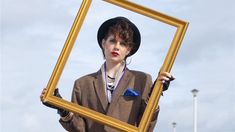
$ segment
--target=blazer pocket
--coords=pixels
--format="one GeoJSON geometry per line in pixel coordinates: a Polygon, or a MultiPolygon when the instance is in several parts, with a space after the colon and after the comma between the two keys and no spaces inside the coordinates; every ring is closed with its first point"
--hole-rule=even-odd
{"type": "Polygon", "coordinates": [[[139,97],[129,96],[122,96],[121,99],[125,101],[134,101],[139,97]]]}
{"type": "Polygon", "coordinates": [[[129,112],[133,110],[131,109],[135,109],[138,110],[140,105],[141,100],[140,96],[136,97],[130,96],[121,96],[119,100],[118,106],[119,105],[121,109],[125,109],[125,111],[129,111],[129,112]]]}

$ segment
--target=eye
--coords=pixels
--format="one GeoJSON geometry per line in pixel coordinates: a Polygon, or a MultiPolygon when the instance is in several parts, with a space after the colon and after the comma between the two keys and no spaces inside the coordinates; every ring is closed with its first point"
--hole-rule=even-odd
{"type": "Polygon", "coordinates": [[[120,45],[125,46],[127,46],[127,43],[123,42],[121,42],[120,45]]]}
{"type": "Polygon", "coordinates": [[[116,40],[114,39],[110,39],[109,42],[114,43],[116,43],[116,40]]]}

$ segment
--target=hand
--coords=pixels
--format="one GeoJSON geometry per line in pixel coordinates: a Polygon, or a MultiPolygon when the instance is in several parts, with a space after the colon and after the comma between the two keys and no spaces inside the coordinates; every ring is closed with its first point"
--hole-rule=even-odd
{"type": "MultiPolygon", "coordinates": [[[[44,88],[41,94],[40,98],[43,104],[46,106],[51,107],[49,108],[59,109],[59,108],[53,105],[46,103],[48,102],[43,102],[43,96],[45,95],[47,88],[44,88]]],[[[59,90],[60,89],[56,88],[53,95],[57,97],[62,98],[60,94],[59,95],[59,90]]]]}
{"type": "Polygon", "coordinates": [[[158,77],[157,79],[159,82],[160,80],[163,85],[163,91],[167,90],[170,84],[170,80],[171,81],[175,80],[175,77],[169,73],[167,72],[162,72],[158,77]]]}
{"type": "MultiPolygon", "coordinates": [[[[62,117],[64,117],[68,115],[69,113],[69,112],[65,110],[50,104],[46,102],[43,102],[43,96],[45,95],[47,88],[44,88],[40,96],[40,98],[43,104],[44,105],[51,108],[56,109],[57,109],[57,113],[62,117]]],[[[54,92],[54,96],[61,98],[62,98],[62,97],[59,92],[59,90],[57,87],[54,92]]]]}

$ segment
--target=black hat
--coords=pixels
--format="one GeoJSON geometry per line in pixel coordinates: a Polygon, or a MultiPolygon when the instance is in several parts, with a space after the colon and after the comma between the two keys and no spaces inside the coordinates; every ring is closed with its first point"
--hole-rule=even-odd
{"type": "Polygon", "coordinates": [[[114,17],[116,18],[112,18],[106,21],[102,24],[98,30],[97,39],[100,47],[102,50],[102,39],[104,38],[107,33],[109,29],[109,27],[114,25],[119,21],[123,21],[127,22],[133,31],[133,39],[134,45],[128,56],[130,56],[134,54],[135,54],[138,49],[140,45],[141,40],[141,36],[139,31],[138,29],[131,21],[124,17],[114,17]]]}

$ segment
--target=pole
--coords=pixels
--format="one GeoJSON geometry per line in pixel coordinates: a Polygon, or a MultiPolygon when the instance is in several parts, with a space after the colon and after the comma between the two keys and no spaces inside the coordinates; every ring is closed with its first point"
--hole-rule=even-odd
{"type": "Polygon", "coordinates": [[[193,103],[194,101],[193,106],[193,113],[194,113],[193,117],[194,121],[193,119],[194,128],[194,132],[197,132],[197,93],[200,92],[196,89],[194,89],[191,91],[193,94],[193,103]]]}
{"type": "Polygon", "coordinates": [[[172,124],[173,128],[173,132],[176,132],[176,122],[173,122],[172,124]]]}

